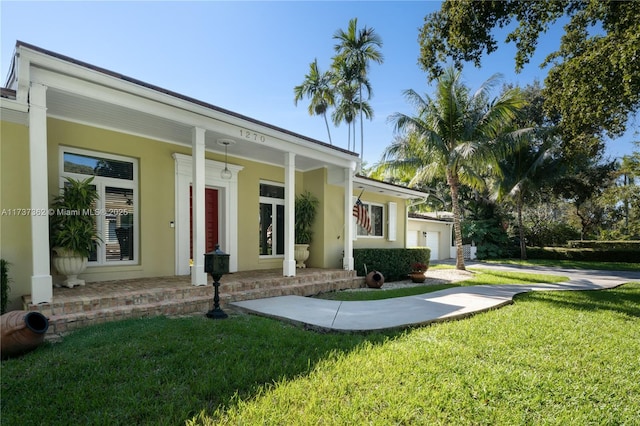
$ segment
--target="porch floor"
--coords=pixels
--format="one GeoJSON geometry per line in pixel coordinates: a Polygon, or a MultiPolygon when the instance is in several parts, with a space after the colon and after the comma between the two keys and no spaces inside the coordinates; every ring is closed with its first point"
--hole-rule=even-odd
{"type": "MultiPolygon", "coordinates": [[[[206,286],[192,286],[189,275],[94,282],[75,288],[54,287],[52,303],[32,304],[30,295],[23,296],[23,309],[40,312],[49,318],[48,338],[85,326],[130,318],[138,318],[164,315],[171,316],[203,314],[213,308],[214,287],[210,276],[206,286]]],[[[323,292],[365,286],[364,277],[357,277],[354,271],[309,268],[296,270],[296,277],[282,277],[282,269],[244,271],[225,275],[221,278],[219,290],[221,308],[228,307],[230,302],[287,295],[309,296],[323,292]]]]}

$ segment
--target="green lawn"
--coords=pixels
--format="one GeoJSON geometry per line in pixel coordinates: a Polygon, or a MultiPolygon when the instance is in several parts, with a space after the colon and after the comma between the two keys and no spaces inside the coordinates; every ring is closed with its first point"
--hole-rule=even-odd
{"type": "MultiPolygon", "coordinates": [[[[539,274],[515,272],[480,269],[468,269],[474,273],[473,278],[466,280],[450,284],[430,284],[403,288],[385,289],[384,284],[381,289],[373,291],[364,292],[360,291],[355,292],[345,291],[330,292],[321,294],[315,297],[324,299],[346,301],[376,300],[430,293],[436,291],[459,286],[485,285],[514,284],[553,283],[568,281],[568,277],[546,274],[539,274]]],[[[441,268],[440,269],[450,269],[452,268],[441,268]]]]}
{"type": "Polygon", "coordinates": [[[500,259],[496,260],[490,260],[482,261],[490,264],[494,263],[527,266],[553,266],[566,268],[583,269],[591,269],[617,271],[640,271],[640,263],[606,262],[568,261],[570,260],[556,260],[532,259],[528,260],[510,259],[500,259]]]}
{"type": "Polygon", "coordinates": [[[234,314],[227,320],[212,321],[202,316],[175,319],[159,318],[123,321],[85,328],[69,335],[60,343],[47,343],[23,357],[2,362],[0,416],[3,425],[132,424],[270,424],[276,425],[357,424],[495,424],[514,425],[547,424],[637,424],[640,406],[640,283],[630,283],[612,290],[579,292],[538,292],[518,296],[514,304],[458,321],[447,322],[400,332],[356,334],[320,334],[262,317],[234,314]]]}

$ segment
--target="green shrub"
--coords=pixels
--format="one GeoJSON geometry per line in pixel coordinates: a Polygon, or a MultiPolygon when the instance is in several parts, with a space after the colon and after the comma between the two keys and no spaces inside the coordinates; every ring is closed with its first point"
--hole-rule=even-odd
{"type": "Polygon", "coordinates": [[[631,263],[638,262],[640,258],[640,250],[628,249],[613,249],[609,250],[586,248],[574,249],[576,248],[548,247],[541,248],[537,247],[527,247],[528,258],[533,259],[562,260],[585,261],[616,262],[627,262],[631,263]]]}
{"type": "Polygon", "coordinates": [[[8,274],[9,272],[9,267],[10,263],[4,259],[0,259],[0,314],[5,314],[8,303],[9,287],[10,280],[8,274]]]}
{"type": "Polygon", "coordinates": [[[525,238],[528,245],[540,247],[551,246],[565,246],[569,240],[575,239],[580,237],[580,232],[570,225],[562,222],[544,221],[540,221],[540,223],[536,223],[535,226],[531,225],[525,227],[525,238]]]}
{"type": "Polygon", "coordinates": [[[626,250],[640,250],[640,241],[625,240],[611,241],[582,240],[581,240],[575,240],[571,241],[568,241],[567,246],[570,248],[585,248],[605,250],[615,250],[619,249],[626,250]]]}
{"type": "Polygon", "coordinates": [[[406,279],[413,263],[423,263],[429,266],[430,252],[430,248],[418,248],[368,249],[354,249],[354,266],[359,276],[366,276],[365,265],[368,272],[376,270],[382,273],[387,282],[397,281],[406,279]]]}

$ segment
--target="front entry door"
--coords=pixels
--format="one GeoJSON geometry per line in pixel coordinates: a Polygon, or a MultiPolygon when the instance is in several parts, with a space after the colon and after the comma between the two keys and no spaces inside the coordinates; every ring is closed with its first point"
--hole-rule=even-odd
{"type": "MultiPolygon", "coordinates": [[[[215,245],[219,242],[218,225],[218,190],[210,188],[205,188],[205,252],[210,252],[215,249],[215,245]]],[[[192,191],[192,187],[190,187],[190,258],[193,259],[193,240],[192,191]]]]}

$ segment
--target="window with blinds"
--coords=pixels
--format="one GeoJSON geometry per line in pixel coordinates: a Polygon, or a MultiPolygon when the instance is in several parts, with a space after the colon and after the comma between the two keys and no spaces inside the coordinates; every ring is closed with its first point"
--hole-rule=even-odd
{"type": "Polygon", "coordinates": [[[136,254],[138,250],[137,217],[137,160],[125,157],[94,153],[89,151],[72,148],[61,148],[61,181],[66,177],[79,178],[93,176],[95,187],[98,192],[99,198],[94,208],[95,226],[102,239],[101,243],[96,241],[93,252],[89,256],[90,265],[103,265],[129,263],[135,263],[138,258],[136,254]]]}

